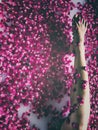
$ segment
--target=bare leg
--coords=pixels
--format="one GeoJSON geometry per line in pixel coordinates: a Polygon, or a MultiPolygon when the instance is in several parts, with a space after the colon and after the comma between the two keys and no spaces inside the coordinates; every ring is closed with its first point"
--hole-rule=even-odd
{"type": "MultiPolygon", "coordinates": [[[[81,75],[77,77],[76,78],[77,82],[76,83],[75,82],[71,91],[71,105],[77,104],[76,103],[80,100],[78,100],[80,97],[81,101],[81,102],[78,108],[75,112],[71,114],[70,119],[69,125],[66,121],[65,121],[63,125],[62,126],[61,130],[87,130],[88,121],[89,121],[90,108],[90,104],[89,87],[88,74],[86,70],[85,69],[86,64],[85,55],[85,54],[84,37],[87,29],[87,25],[85,21],[82,19],[80,23],[79,21],[76,25],[78,30],[79,41],[79,45],[77,46],[75,46],[75,63],[74,66],[77,70],[77,72],[81,75]]],[[[78,17],[77,15],[74,17],[78,17]]],[[[73,44],[75,45],[75,43],[73,44]]]]}

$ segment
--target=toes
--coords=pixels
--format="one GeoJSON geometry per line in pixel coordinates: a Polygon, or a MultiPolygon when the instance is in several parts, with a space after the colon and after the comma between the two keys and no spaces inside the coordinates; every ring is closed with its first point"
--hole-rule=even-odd
{"type": "Polygon", "coordinates": [[[85,22],[85,26],[87,29],[88,24],[89,23],[85,22]]]}
{"type": "Polygon", "coordinates": [[[81,21],[82,17],[83,16],[79,16],[79,20],[81,21]]]}
{"type": "Polygon", "coordinates": [[[79,20],[79,15],[77,14],[75,14],[73,18],[73,22],[78,22],[79,20]]]}
{"type": "Polygon", "coordinates": [[[77,23],[78,26],[81,26],[81,21],[80,19],[77,23]]]}
{"type": "Polygon", "coordinates": [[[80,22],[76,23],[77,28],[79,28],[80,24],[78,23],[80,22]]]}
{"type": "Polygon", "coordinates": [[[77,19],[78,15],[78,14],[76,14],[75,16],[77,19]]]}
{"type": "Polygon", "coordinates": [[[78,16],[78,21],[77,22],[78,26],[81,26],[82,22],[82,17],[80,16],[78,16]]]}
{"type": "Polygon", "coordinates": [[[75,14],[73,18],[77,18],[78,16],[78,14],[75,14]]]}
{"type": "Polygon", "coordinates": [[[87,23],[82,17],[81,23],[81,27],[82,25],[86,27],[87,27],[87,23]]]}
{"type": "Polygon", "coordinates": [[[84,18],[83,20],[82,18],[82,23],[85,24],[84,18]]]}
{"type": "Polygon", "coordinates": [[[84,24],[86,28],[86,20],[84,23],[84,24]]]}
{"type": "Polygon", "coordinates": [[[73,24],[77,26],[78,29],[80,26],[85,26],[87,28],[88,25],[86,21],[83,19],[81,15],[75,14],[73,18],[73,24]]]}

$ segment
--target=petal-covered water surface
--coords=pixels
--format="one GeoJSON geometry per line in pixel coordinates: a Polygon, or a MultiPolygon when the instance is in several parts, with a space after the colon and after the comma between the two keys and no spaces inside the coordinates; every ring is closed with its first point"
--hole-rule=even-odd
{"type": "MultiPolygon", "coordinates": [[[[98,45],[98,25],[97,0],[89,0],[82,6],[79,2],[77,8],[71,0],[40,0],[42,1],[34,0],[3,0],[0,4],[0,61],[0,119],[1,123],[0,125],[0,129],[9,130],[39,130],[38,126],[30,123],[30,117],[32,113],[36,115],[38,119],[49,116],[51,116],[51,119],[48,123],[48,130],[59,130],[63,119],[68,115],[70,108],[70,102],[64,103],[60,111],[51,104],[46,103],[52,100],[59,103],[64,98],[65,94],[70,95],[70,89],[73,85],[74,73],[74,68],[72,62],[75,54],[69,53],[69,47],[72,43],[72,20],[69,15],[71,10],[75,8],[79,9],[82,16],[88,23],[88,28],[85,39],[86,53],[86,57],[88,68],[90,86],[91,94],[91,116],[89,125],[87,130],[97,129],[97,115],[98,95],[97,91],[98,83],[98,45]],[[18,114],[21,104],[28,108],[25,112],[21,113],[21,119],[18,114]]],[[[75,75],[78,77],[80,75],[75,75]]],[[[86,86],[81,86],[84,88],[86,86]]]]}

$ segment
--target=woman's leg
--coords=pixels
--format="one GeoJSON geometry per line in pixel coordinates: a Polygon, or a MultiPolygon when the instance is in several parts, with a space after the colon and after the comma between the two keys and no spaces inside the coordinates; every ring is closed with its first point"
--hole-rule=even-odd
{"type": "MultiPolygon", "coordinates": [[[[75,54],[75,62],[74,66],[77,71],[75,74],[75,82],[72,88],[71,93],[71,105],[75,107],[77,106],[76,103],[77,105],[78,103],[78,107],[76,111],[71,114],[69,118],[70,118],[70,122],[68,123],[67,124],[66,120],[62,126],[61,130],[87,130],[88,120],[89,122],[90,106],[90,102],[89,87],[88,74],[85,67],[86,67],[85,53],[84,38],[87,28],[87,26],[86,22],[82,19],[81,18],[81,22],[77,22],[76,26],[78,31],[79,41],[78,47],[74,42],[75,54]]],[[[79,16],[74,16],[77,17],[79,16]]]]}

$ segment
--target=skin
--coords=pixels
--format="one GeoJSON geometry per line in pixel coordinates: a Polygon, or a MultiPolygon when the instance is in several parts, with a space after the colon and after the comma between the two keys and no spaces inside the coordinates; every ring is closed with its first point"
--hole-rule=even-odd
{"type": "MultiPolygon", "coordinates": [[[[80,125],[79,126],[78,130],[87,130],[88,120],[89,122],[90,108],[90,96],[89,87],[88,72],[82,69],[81,70],[81,66],[86,66],[85,52],[85,48],[84,41],[85,35],[87,28],[87,24],[82,18],[81,21],[80,21],[76,23],[76,27],[78,32],[79,43],[78,47],[74,42],[76,42],[76,38],[73,42],[75,44],[73,44],[72,48],[74,49],[75,53],[75,57],[74,66],[78,71],[80,74],[80,78],[77,83],[73,85],[71,92],[71,103],[72,105],[76,103],[77,101],[77,96],[79,95],[84,99],[84,103],[83,104],[79,106],[78,110],[73,113],[72,114],[70,117],[70,122],[69,124],[65,121],[62,126],[61,129],[62,130],[77,130],[77,129],[72,127],[72,122],[76,122],[80,125]],[[86,87],[85,89],[81,89],[80,80],[86,80],[87,82],[86,87]],[[76,88],[76,90],[74,93],[73,88],[76,88]]],[[[76,15],[74,17],[76,18],[80,16],[76,15]]]]}

